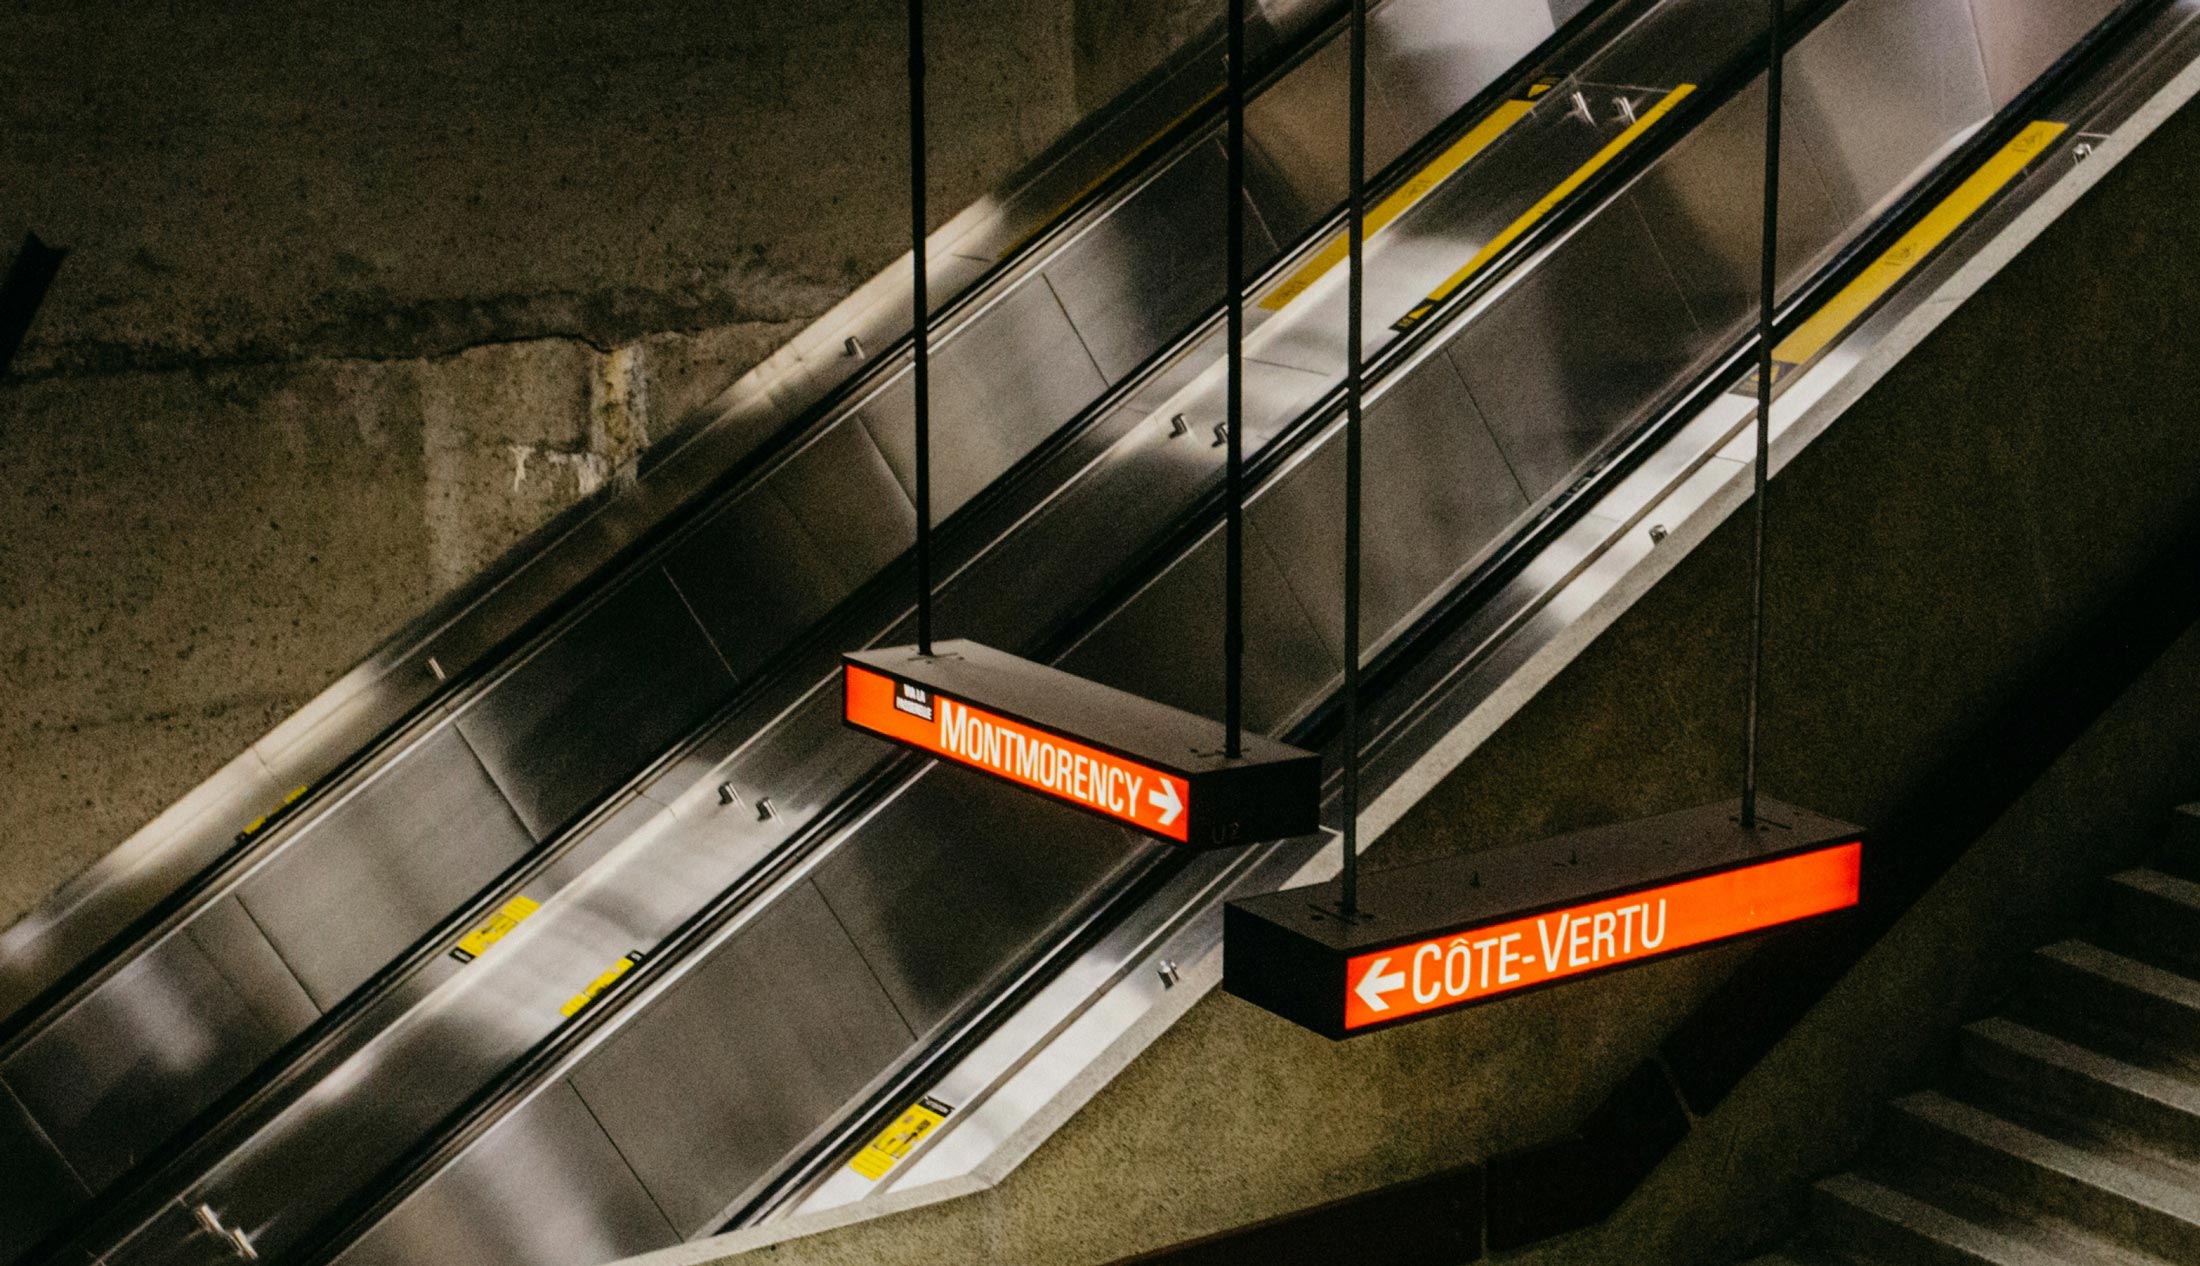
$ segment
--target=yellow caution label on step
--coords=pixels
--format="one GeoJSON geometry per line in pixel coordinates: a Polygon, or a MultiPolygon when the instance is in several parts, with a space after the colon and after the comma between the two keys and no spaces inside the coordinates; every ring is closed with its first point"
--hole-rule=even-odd
{"type": "MultiPolygon", "coordinates": [[[[1365,213],[1364,237],[1371,238],[1424,198],[1532,110],[1534,101],[1517,99],[1504,102],[1432,161],[1414,173],[1404,184],[1365,213]]],[[[1349,250],[1348,236],[1341,232],[1327,241],[1319,252],[1259,301],[1262,308],[1272,311],[1281,310],[1347,257],[1349,250]]],[[[1542,84],[1531,90],[1531,97],[1546,89],[1542,84]]]]}
{"type": "MultiPolygon", "coordinates": [[[[1774,347],[1774,381],[1776,385],[1793,369],[1810,362],[1840,337],[2067,131],[2067,124],[2035,120],[1985,162],[1838,293],[1774,347]]],[[[1754,395],[1757,384],[1753,373],[1738,391],[1754,395]]]]}
{"type": "Polygon", "coordinates": [[[462,939],[450,954],[460,962],[471,962],[512,931],[522,922],[540,908],[540,903],[522,894],[509,900],[496,912],[462,939]]]}
{"type": "Polygon", "coordinates": [[[882,1178],[945,1120],[952,1109],[936,1099],[926,1097],[910,1107],[859,1152],[850,1163],[850,1168],[872,1182],[882,1178]]]}
{"type": "Polygon", "coordinates": [[[1455,293],[1493,259],[1536,225],[1539,221],[1639,139],[1695,89],[1693,84],[1681,84],[1666,94],[1576,170],[1485,244],[1469,261],[1430,292],[1426,298],[1393,323],[1392,329],[1403,332],[1427,317],[1438,305],[1455,293]]]}
{"type": "Polygon", "coordinates": [[[588,987],[565,1003],[561,1009],[561,1016],[571,1018],[587,1007],[599,996],[643,959],[642,951],[633,951],[596,978],[588,987]]]}

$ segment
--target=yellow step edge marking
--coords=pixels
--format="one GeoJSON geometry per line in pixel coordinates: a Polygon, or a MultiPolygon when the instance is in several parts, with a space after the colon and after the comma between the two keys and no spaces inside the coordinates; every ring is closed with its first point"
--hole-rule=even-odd
{"type": "Polygon", "coordinates": [[[1774,351],[1775,377],[1816,357],[2067,131],[2067,124],[2036,120],[1987,161],[1827,303],[1779,343],[1774,351]]]}
{"type": "Polygon", "coordinates": [[[540,903],[521,894],[512,898],[480,925],[462,939],[451,952],[451,956],[462,963],[473,961],[516,928],[522,922],[540,908],[540,903]]]}
{"type": "MultiPolygon", "coordinates": [[[[1365,213],[1364,236],[1371,238],[1440,185],[1534,108],[1533,100],[1507,100],[1391,194],[1365,213]]],[[[1317,254],[1259,302],[1262,309],[1278,311],[1309,288],[1350,253],[1347,234],[1340,233],[1330,239],[1317,254]]],[[[1530,95],[1537,95],[1543,90],[1539,85],[1530,95]]]]}
{"type": "Polygon", "coordinates": [[[1585,163],[1481,248],[1469,262],[1430,292],[1426,298],[1391,326],[1401,332],[1409,329],[1462,286],[1499,253],[1518,239],[1552,210],[1643,135],[1695,89],[1695,85],[1682,83],[1664,96],[1585,163]]]}
{"type": "Polygon", "coordinates": [[[849,1168],[873,1182],[882,1178],[902,1159],[946,1119],[952,1107],[928,1096],[910,1107],[868,1144],[851,1160],[849,1168]]]}
{"type": "Polygon", "coordinates": [[[588,987],[561,1006],[561,1015],[567,1018],[575,1016],[642,960],[644,954],[634,950],[594,980],[588,987]]]}

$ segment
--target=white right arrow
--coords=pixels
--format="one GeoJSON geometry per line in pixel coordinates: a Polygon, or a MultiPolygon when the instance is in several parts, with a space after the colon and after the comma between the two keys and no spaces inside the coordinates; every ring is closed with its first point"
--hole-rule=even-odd
{"type": "Polygon", "coordinates": [[[1162,778],[1158,788],[1148,792],[1149,803],[1161,811],[1160,824],[1164,827],[1172,825],[1182,811],[1182,802],[1171,780],[1162,778]]]}
{"type": "Polygon", "coordinates": [[[1354,990],[1371,1011],[1380,1013],[1389,1010],[1389,1005],[1384,999],[1384,995],[1401,988],[1407,983],[1403,971],[1381,974],[1391,961],[1388,956],[1377,958],[1354,990]]]}

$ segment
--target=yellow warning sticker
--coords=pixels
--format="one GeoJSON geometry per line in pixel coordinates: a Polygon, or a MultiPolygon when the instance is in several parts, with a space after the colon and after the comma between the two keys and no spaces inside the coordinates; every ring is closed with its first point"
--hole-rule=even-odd
{"type": "Polygon", "coordinates": [[[241,843],[257,833],[270,821],[294,804],[308,792],[308,785],[299,785],[286,794],[280,805],[250,822],[236,835],[236,840],[241,843]]]}
{"type": "MultiPolygon", "coordinates": [[[[2036,120],[1998,151],[1840,291],[1774,347],[1774,384],[1778,385],[1788,372],[1811,361],[1856,323],[1888,293],[2029,166],[2067,130],[2067,124],[2036,120]]],[[[1737,392],[1755,394],[1756,377],[1753,373],[1737,392]]]]}
{"type": "Polygon", "coordinates": [[[1015,254],[1061,220],[1062,216],[1077,206],[1083,199],[1148,152],[1158,143],[1210,103],[1223,95],[1224,89],[1217,87],[1152,135],[1135,149],[1086,183],[1031,230],[1000,254],[997,258],[1005,259],[1015,254]]]}
{"type": "MultiPolygon", "coordinates": [[[[1512,99],[1503,103],[1392,193],[1366,212],[1363,236],[1371,238],[1424,198],[1532,110],[1533,100],[1512,99]]],[[[1350,248],[1347,234],[1339,233],[1326,242],[1321,250],[1261,300],[1260,307],[1272,311],[1281,310],[1347,257],[1350,248]]],[[[1531,90],[1531,98],[1546,89],[1540,85],[1531,90]]]]}
{"type": "Polygon", "coordinates": [[[522,894],[513,898],[461,940],[451,952],[452,957],[463,963],[472,961],[519,926],[523,921],[540,908],[540,903],[522,894]]]}
{"type": "Polygon", "coordinates": [[[876,1181],[882,1178],[948,1117],[951,1107],[933,1098],[926,1097],[910,1107],[857,1154],[850,1163],[850,1168],[867,1179],[876,1181]]]}
{"type": "Polygon", "coordinates": [[[1681,84],[1665,95],[1575,171],[1484,245],[1468,262],[1429,293],[1427,297],[1392,325],[1393,330],[1407,331],[1458,290],[1493,259],[1641,137],[1695,89],[1693,84],[1681,84]]]}
{"type": "Polygon", "coordinates": [[[561,1015],[567,1018],[575,1016],[642,960],[644,956],[641,951],[633,951],[596,978],[588,987],[565,1003],[561,1009],[561,1015]]]}

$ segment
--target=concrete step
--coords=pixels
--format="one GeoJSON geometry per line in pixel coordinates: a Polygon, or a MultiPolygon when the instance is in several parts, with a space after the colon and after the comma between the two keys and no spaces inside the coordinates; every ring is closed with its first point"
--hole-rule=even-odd
{"type": "Polygon", "coordinates": [[[2106,938],[2117,948],[2154,961],[2185,966],[2200,966],[2200,883],[2160,870],[2141,868],[2120,872],[2107,882],[2106,938]]]}
{"type": "Polygon", "coordinates": [[[1840,1249],[1845,1255],[1860,1261],[1914,1263],[1918,1266],[2079,1266],[2065,1257],[1999,1229],[1982,1225],[1892,1187],[1854,1174],[1840,1174],[1820,1182],[1814,1190],[1811,1218],[1813,1238],[1823,1245],[1840,1249]]]}
{"type": "Polygon", "coordinates": [[[2086,941],[2067,939],[2034,952],[2031,977],[2032,1001],[2044,1015],[2076,1022],[2081,1027],[2104,1029],[2200,1063],[2200,981],[2157,967],[2086,941]]]}
{"type": "Polygon", "coordinates": [[[2200,1262],[2200,1188],[2171,1182],[2128,1165],[2107,1149],[2080,1147],[2027,1129],[1973,1106],[1931,1091],[1898,1100],[1890,1139],[1903,1167],[1960,1176],[1962,1181],[1992,1191],[2012,1208],[2036,1210],[2042,1218],[2062,1221],[2120,1248],[2174,1262],[2200,1262]]]}
{"type": "Polygon", "coordinates": [[[2158,862],[2162,869],[2189,879],[2200,880],[2200,802],[2179,807],[2172,811],[2165,843],[2158,862]]]}
{"type": "Polygon", "coordinates": [[[1982,1091],[2109,1134],[2125,1136],[2167,1156],[2200,1166],[2200,1084],[2125,1061],[2000,1016],[1969,1025],[1960,1036],[1963,1065],[1982,1085],[1982,1091]]]}

